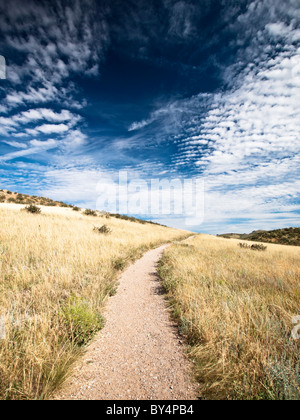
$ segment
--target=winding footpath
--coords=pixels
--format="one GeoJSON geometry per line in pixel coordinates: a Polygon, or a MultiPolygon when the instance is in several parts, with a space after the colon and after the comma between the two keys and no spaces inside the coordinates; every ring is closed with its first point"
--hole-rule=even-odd
{"type": "Polygon", "coordinates": [[[192,400],[197,398],[197,386],[192,378],[191,366],[185,355],[185,346],[178,335],[176,327],[172,322],[163,295],[161,284],[157,274],[157,265],[167,245],[148,252],[139,260],[128,268],[121,276],[117,294],[108,300],[104,313],[106,321],[104,329],[99,333],[75,368],[73,375],[55,398],[61,400],[181,400],[192,400]]]}

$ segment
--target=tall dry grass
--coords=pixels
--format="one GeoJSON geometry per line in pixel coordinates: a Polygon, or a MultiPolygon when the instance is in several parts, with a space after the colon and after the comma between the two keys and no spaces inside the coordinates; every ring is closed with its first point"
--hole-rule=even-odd
{"type": "Polygon", "coordinates": [[[300,343],[291,337],[293,327],[292,318],[300,314],[300,248],[275,245],[269,245],[265,253],[237,247],[240,241],[219,239],[204,234],[180,244],[174,245],[168,249],[161,263],[160,270],[174,315],[179,322],[181,332],[186,336],[190,344],[190,354],[195,363],[195,372],[202,386],[204,397],[214,399],[300,399],[300,359],[299,355],[300,343]]]}
{"type": "Polygon", "coordinates": [[[101,312],[106,297],[116,292],[117,274],[129,262],[140,256],[148,249],[173,239],[187,236],[186,232],[150,225],[144,225],[121,220],[89,217],[59,209],[60,214],[48,214],[34,215],[14,210],[2,208],[0,212],[0,315],[6,319],[6,340],[0,340],[0,399],[37,399],[48,398],[51,394],[64,380],[69,371],[70,367],[85,345],[103,325],[101,312]],[[93,231],[94,225],[108,225],[112,232],[106,236],[93,231]]]}

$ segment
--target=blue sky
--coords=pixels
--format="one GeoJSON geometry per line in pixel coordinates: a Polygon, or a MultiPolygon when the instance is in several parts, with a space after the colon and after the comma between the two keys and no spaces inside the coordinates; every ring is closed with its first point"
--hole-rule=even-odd
{"type": "MultiPolygon", "coordinates": [[[[0,165],[1,187],[29,194],[41,195],[95,209],[99,193],[99,184],[117,180],[119,170],[127,171],[129,178],[147,180],[154,178],[164,180],[202,178],[205,184],[205,217],[193,230],[210,233],[247,232],[256,229],[272,229],[299,225],[300,201],[299,157],[300,145],[300,6],[298,0],[125,0],[62,0],[44,1],[0,0],[0,52],[7,60],[7,80],[0,80],[0,165]]],[[[160,215],[153,218],[168,225],[185,228],[185,217],[160,215]]]]}

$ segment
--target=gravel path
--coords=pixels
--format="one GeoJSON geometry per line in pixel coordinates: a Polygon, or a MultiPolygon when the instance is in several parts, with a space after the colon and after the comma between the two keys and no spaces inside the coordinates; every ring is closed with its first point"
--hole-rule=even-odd
{"type": "Polygon", "coordinates": [[[157,274],[157,265],[166,246],[162,246],[145,254],[141,259],[127,269],[120,277],[120,284],[117,294],[108,300],[104,314],[106,321],[104,329],[100,332],[76,367],[73,375],[59,394],[55,399],[96,400],[185,400],[197,399],[197,387],[191,378],[191,366],[184,354],[184,346],[181,342],[175,327],[171,322],[157,274]]]}

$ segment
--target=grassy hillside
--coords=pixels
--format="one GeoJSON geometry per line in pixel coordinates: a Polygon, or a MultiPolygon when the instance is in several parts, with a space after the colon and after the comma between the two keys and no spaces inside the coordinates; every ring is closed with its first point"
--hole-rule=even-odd
{"type": "Polygon", "coordinates": [[[260,242],[280,244],[285,245],[300,246],[300,228],[287,228],[285,229],[281,229],[270,231],[255,231],[249,234],[233,234],[235,233],[218,235],[218,236],[230,239],[230,238],[237,239],[260,242]]]}
{"type": "Polygon", "coordinates": [[[13,192],[6,190],[0,189],[0,203],[10,203],[30,205],[30,204],[54,207],[72,208],[73,206],[67,204],[59,201],[55,201],[45,197],[31,196],[26,194],[22,194],[17,192],[13,192]]]}
{"type": "MultiPolygon", "coordinates": [[[[113,214],[106,212],[101,212],[89,209],[82,210],[82,209],[78,207],[73,205],[67,204],[61,201],[55,201],[46,197],[32,196],[11,191],[7,190],[0,189],[0,207],[5,207],[4,204],[14,204],[26,206],[32,205],[36,206],[49,207],[53,207],[67,209],[71,209],[75,211],[82,212],[86,215],[97,216],[101,216],[105,215],[108,217],[116,217],[114,218],[135,222],[145,224],[147,223],[152,224],[161,225],[154,222],[136,218],[125,215],[117,214],[113,214]]],[[[49,213],[49,211],[46,212],[49,213]]]]}
{"type": "Polygon", "coordinates": [[[0,399],[24,399],[47,398],[65,378],[71,365],[87,343],[103,325],[101,313],[106,297],[115,293],[117,282],[117,275],[128,263],[141,256],[146,250],[172,240],[186,237],[189,233],[156,225],[137,223],[107,216],[98,217],[90,216],[65,208],[42,208],[42,214],[31,214],[20,210],[21,206],[7,204],[0,208],[0,315],[6,322],[6,339],[0,341],[0,399]],[[107,225],[107,229],[94,229],[107,225]]]}
{"type": "Polygon", "coordinates": [[[190,344],[190,356],[195,362],[195,370],[197,377],[203,388],[203,395],[208,398],[227,399],[300,399],[300,340],[294,341],[290,335],[293,328],[292,318],[300,314],[299,298],[300,270],[300,254],[298,248],[270,244],[265,252],[239,247],[239,240],[228,240],[202,235],[180,244],[174,245],[167,250],[160,265],[160,274],[164,281],[174,316],[179,323],[181,333],[186,336],[190,344]]]}

